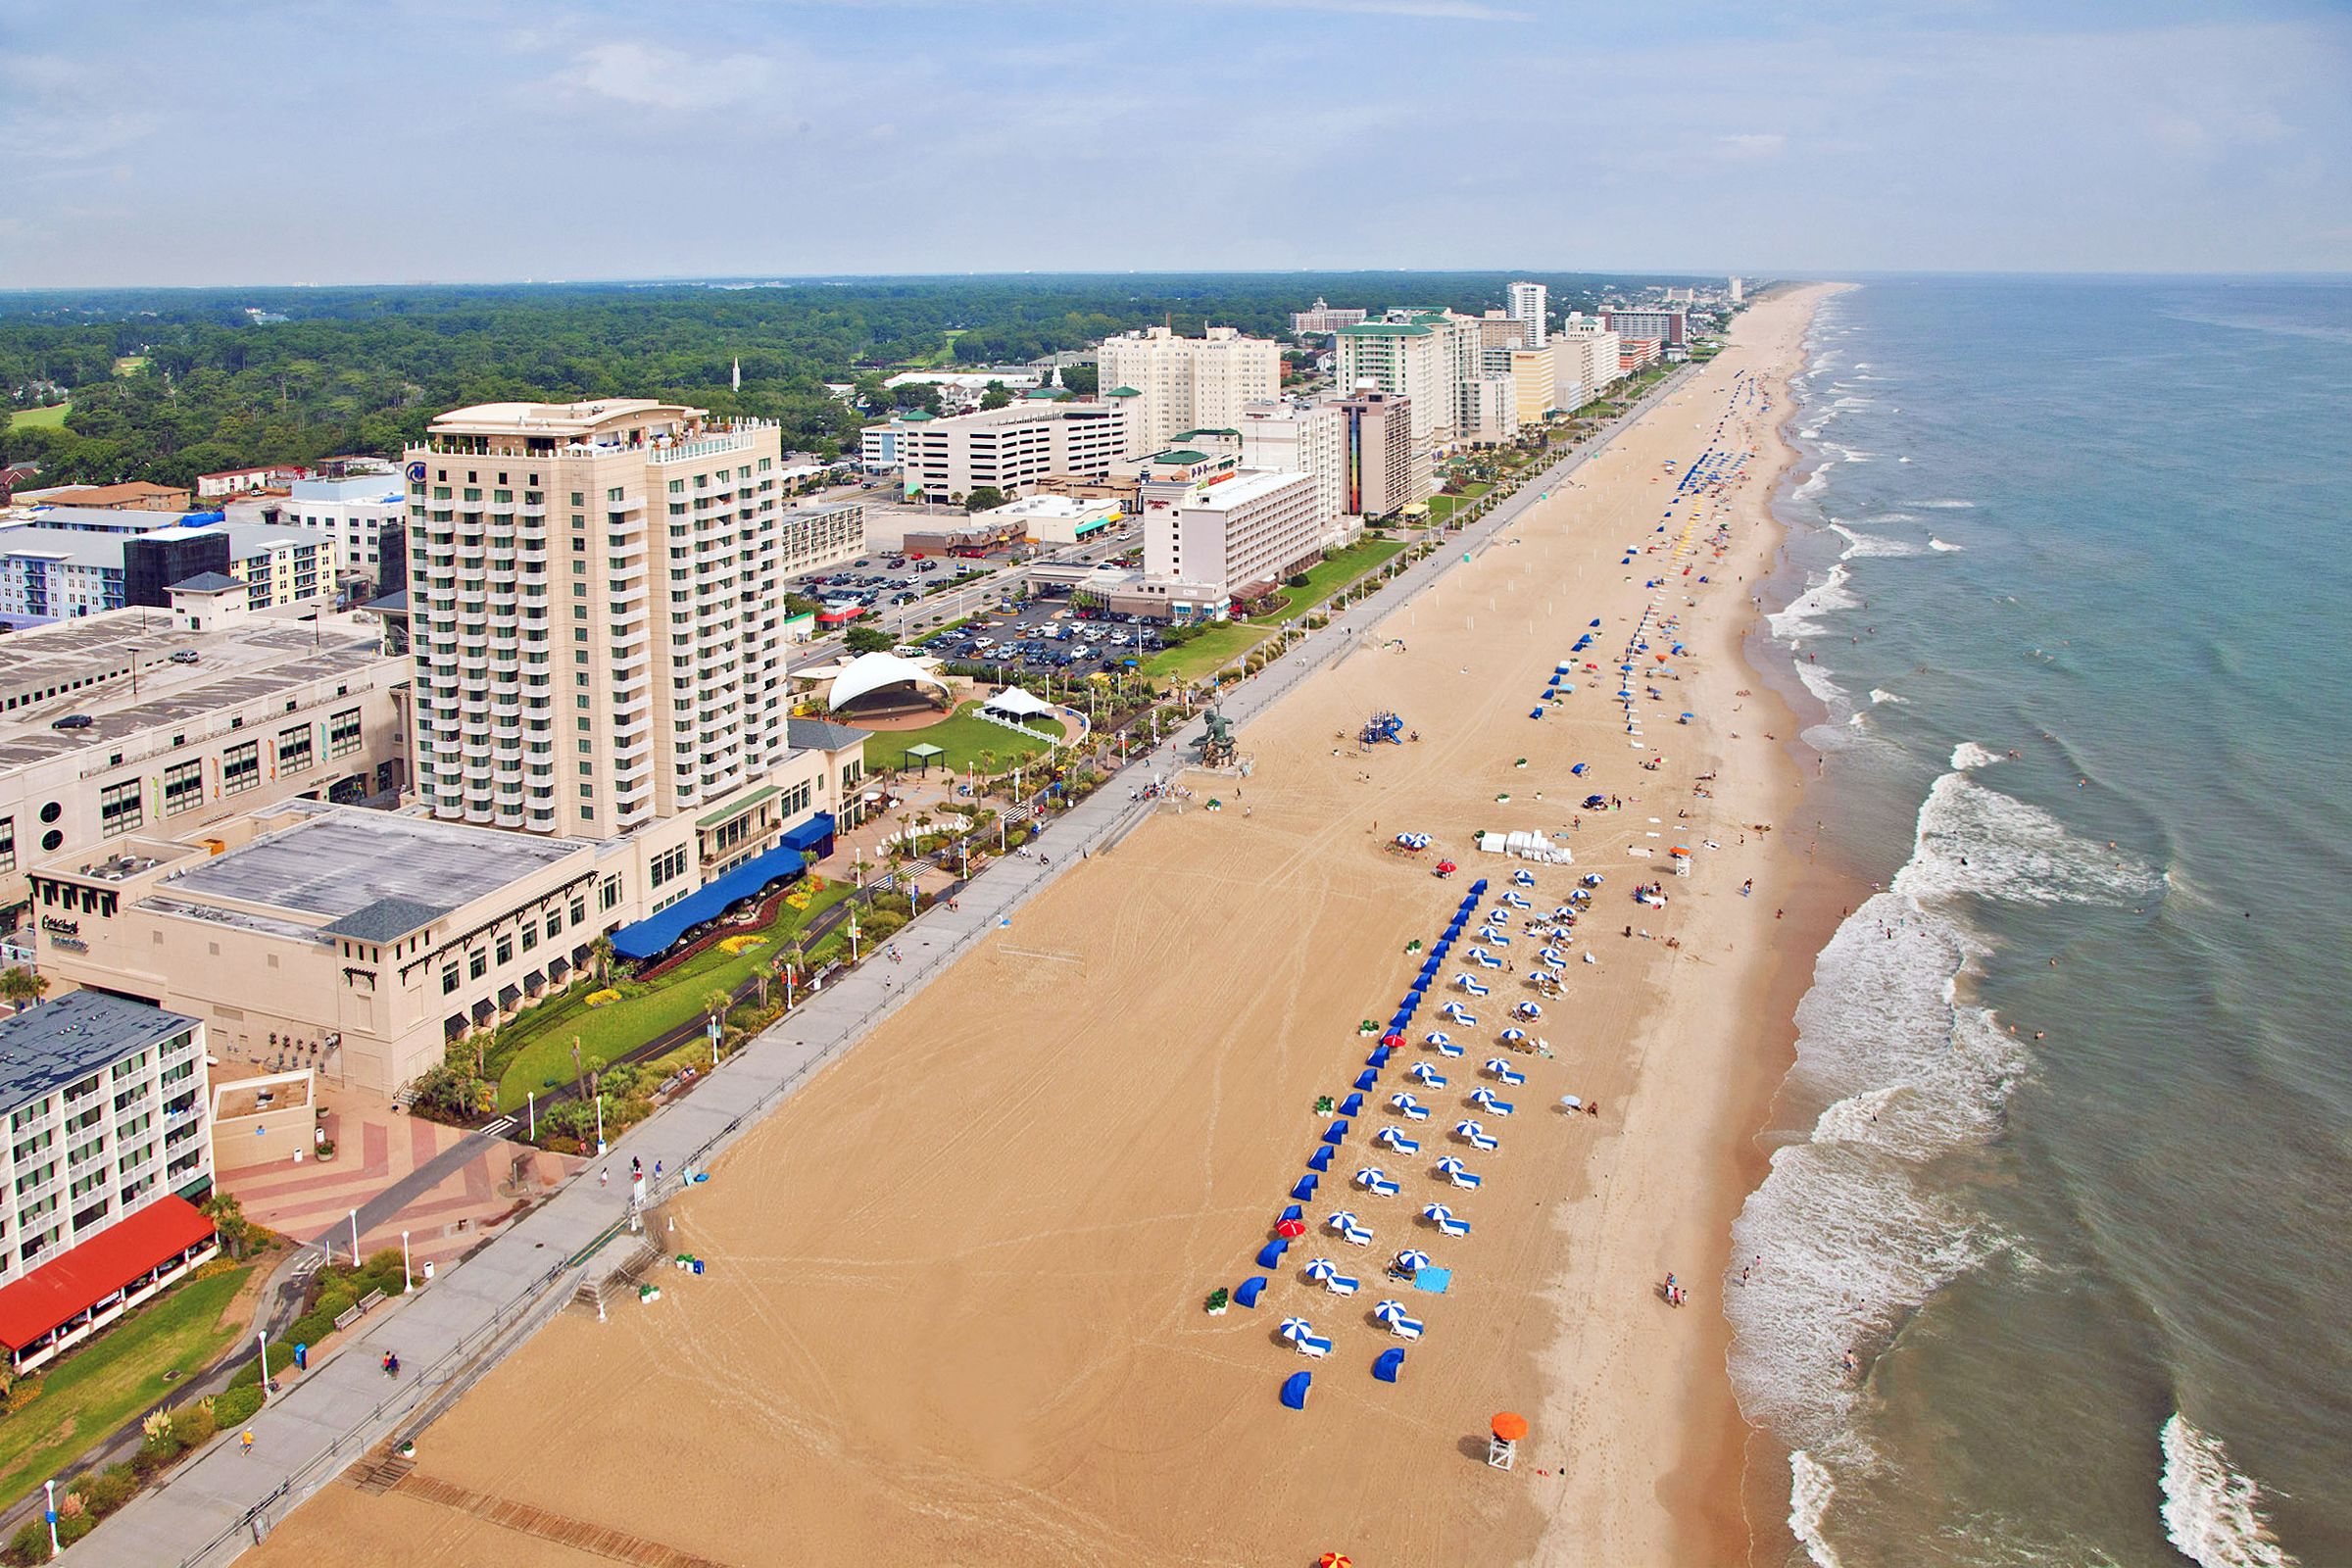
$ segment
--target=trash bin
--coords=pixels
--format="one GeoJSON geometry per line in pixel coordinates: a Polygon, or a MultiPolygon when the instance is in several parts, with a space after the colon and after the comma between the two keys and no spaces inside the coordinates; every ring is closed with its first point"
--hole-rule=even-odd
{"type": "Polygon", "coordinates": [[[307,1370],[307,1343],[297,1343],[293,1348],[293,1356],[295,1367],[299,1370],[307,1370]]]}

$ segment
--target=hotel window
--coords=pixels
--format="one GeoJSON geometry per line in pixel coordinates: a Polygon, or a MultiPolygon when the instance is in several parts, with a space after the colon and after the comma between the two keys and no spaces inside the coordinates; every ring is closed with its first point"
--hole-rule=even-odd
{"type": "Polygon", "coordinates": [[[328,742],[330,756],[342,756],[359,750],[362,744],[361,710],[355,709],[332,714],[328,726],[328,742]]]}
{"type": "Polygon", "coordinates": [[[276,762],[279,772],[299,771],[312,765],[314,750],[313,733],[308,724],[280,731],[277,737],[276,762]]]}
{"type": "Polygon", "coordinates": [[[554,941],[559,937],[563,928],[563,915],[561,910],[549,912],[546,922],[546,933],[549,940],[554,941]]]}
{"type": "Polygon", "coordinates": [[[201,806],[203,799],[202,763],[196,760],[168,767],[165,776],[162,808],[167,816],[201,806]]]}
{"type": "Polygon", "coordinates": [[[600,890],[600,908],[609,911],[620,902],[620,882],[616,876],[605,880],[600,890]]]}
{"type": "Polygon", "coordinates": [[[528,953],[536,948],[539,938],[537,924],[526,920],[519,928],[520,945],[523,952],[528,953]]]}
{"type": "Polygon", "coordinates": [[[12,817],[0,818],[0,870],[14,869],[16,863],[15,823],[12,817]]]}
{"type": "Polygon", "coordinates": [[[460,971],[454,964],[443,969],[442,974],[442,987],[444,994],[451,994],[458,990],[460,982],[460,971]]]}
{"type": "Polygon", "coordinates": [[[467,971],[470,978],[480,980],[487,971],[487,956],[484,952],[477,950],[467,956],[467,971]]]}
{"type": "Polygon", "coordinates": [[[115,836],[140,827],[143,817],[140,781],[132,780],[104,788],[101,795],[101,816],[102,836],[115,836]]]}
{"type": "Polygon", "coordinates": [[[514,954],[513,937],[502,933],[497,939],[496,950],[496,959],[502,966],[512,960],[514,954]]]}

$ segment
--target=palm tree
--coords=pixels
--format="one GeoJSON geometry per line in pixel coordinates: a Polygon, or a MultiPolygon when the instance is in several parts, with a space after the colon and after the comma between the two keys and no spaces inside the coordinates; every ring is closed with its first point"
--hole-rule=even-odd
{"type": "Polygon", "coordinates": [[[0,998],[14,1004],[20,1009],[36,1004],[49,988],[51,982],[26,966],[13,966],[0,973],[0,998]]]}
{"type": "Polygon", "coordinates": [[[609,983],[614,951],[609,936],[599,935],[591,945],[591,953],[600,986],[609,983]]]}

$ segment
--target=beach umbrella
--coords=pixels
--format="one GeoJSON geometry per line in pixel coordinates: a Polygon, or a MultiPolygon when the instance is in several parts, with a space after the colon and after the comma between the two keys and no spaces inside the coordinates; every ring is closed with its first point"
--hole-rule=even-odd
{"type": "Polygon", "coordinates": [[[1433,1203],[1424,1207],[1421,1213],[1423,1217],[1441,1225],[1451,1223],[1454,1217],[1449,1208],[1442,1203],[1433,1203]]]}
{"type": "Polygon", "coordinates": [[[1510,1412],[1503,1412],[1495,1415],[1491,1422],[1494,1436],[1505,1442],[1515,1443],[1525,1438],[1529,1430],[1529,1424],[1524,1417],[1510,1412]]]}
{"type": "Polygon", "coordinates": [[[1435,1046],[1444,1046],[1451,1043],[1448,1035],[1443,1032],[1437,1032],[1433,1031],[1425,1036],[1425,1043],[1435,1046]]]}
{"type": "Polygon", "coordinates": [[[1305,1275],[1308,1280],[1318,1283],[1326,1282],[1338,1274],[1337,1266],[1325,1258],[1317,1258],[1310,1261],[1305,1268],[1305,1275]]]}
{"type": "Polygon", "coordinates": [[[1428,1254],[1417,1250],[1407,1250],[1399,1252],[1393,1261],[1393,1267],[1402,1272],[1412,1272],[1430,1266],[1431,1260],[1428,1254]]]}
{"type": "Polygon", "coordinates": [[[1467,1168],[1457,1157],[1447,1156],[1438,1162],[1436,1168],[1440,1173],[1450,1177],[1465,1172],[1467,1168]]]}
{"type": "Polygon", "coordinates": [[[1420,1108],[1419,1103],[1413,1095],[1405,1092],[1398,1092],[1391,1096],[1390,1104],[1400,1110],[1410,1110],[1420,1108]]]}
{"type": "Polygon", "coordinates": [[[1327,1227],[1337,1233],[1358,1228],[1357,1216],[1349,1211],[1336,1211],[1327,1218],[1327,1227]]]}
{"type": "Polygon", "coordinates": [[[1442,1087],[1446,1080],[1428,1062],[1416,1062],[1409,1074],[1425,1086],[1442,1087]]]}
{"type": "Polygon", "coordinates": [[[1516,1042],[1523,1041],[1528,1038],[1525,1031],[1515,1027],[1503,1029],[1498,1038],[1505,1042],[1516,1042]]]}
{"type": "Polygon", "coordinates": [[[1540,1004],[1533,1002],[1523,1002],[1518,1004],[1517,1011],[1521,1016],[1530,1019],[1540,1019],[1543,1015],[1543,1010],[1540,1004]]]}
{"type": "Polygon", "coordinates": [[[1393,1126],[1385,1128],[1375,1136],[1375,1142],[1396,1151],[1406,1152],[1417,1152],[1419,1145],[1397,1128],[1393,1126]]]}
{"type": "Polygon", "coordinates": [[[1454,1125],[1453,1132],[1467,1140],[1485,1136],[1482,1124],[1475,1120],[1466,1119],[1454,1125]]]}
{"type": "Polygon", "coordinates": [[[1547,946],[1539,951],[1538,956],[1547,963],[1552,964],[1557,964],[1565,962],[1565,954],[1556,948],[1547,946]]]}
{"type": "Polygon", "coordinates": [[[1352,1568],[1351,1559],[1345,1554],[1334,1551],[1321,1553],[1318,1559],[1318,1568],[1352,1568]]]}
{"type": "Polygon", "coordinates": [[[1355,1174],[1355,1180],[1360,1185],[1368,1187],[1388,1180],[1385,1171],[1377,1167],[1366,1167],[1358,1170],[1355,1174]]]}
{"type": "Polygon", "coordinates": [[[1278,1327],[1278,1333],[1281,1337],[1294,1343],[1312,1336],[1311,1323],[1302,1317],[1292,1316],[1282,1319],[1278,1327]]]}
{"type": "Polygon", "coordinates": [[[1486,1061],[1485,1065],[1488,1070],[1497,1075],[1515,1072],[1515,1070],[1505,1058],[1491,1058],[1486,1061]]]}
{"type": "Polygon", "coordinates": [[[1573,1111],[1581,1110],[1585,1102],[1578,1097],[1572,1094],[1561,1097],[1559,1103],[1573,1111]]]}
{"type": "Polygon", "coordinates": [[[1302,1220],[1293,1218],[1280,1221],[1275,1228],[1277,1235],[1285,1239],[1295,1239],[1305,1233],[1306,1227],[1302,1220]]]}
{"type": "Polygon", "coordinates": [[[1409,1318],[1409,1313],[1402,1303],[1393,1299],[1387,1299],[1378,1303],[1374,1310],[1375,1319],[1385,1326],[1393,1326],[1396,1321],[1409,1318]]]}
{"type": "Polygon", "coordinates": [[[1380,1048],[1384,1050],[1394,1049],[1404,1044],[1402,1034],[1393,1030],[1381,1036],[1380,1048]]]}

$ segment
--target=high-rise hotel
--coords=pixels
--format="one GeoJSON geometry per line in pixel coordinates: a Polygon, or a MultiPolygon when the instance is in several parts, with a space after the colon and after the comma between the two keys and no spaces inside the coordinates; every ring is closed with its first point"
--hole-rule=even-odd
{"type": "Polygon", "coordinates": [[[643,399],[567,404],[500,403],[445,413],[404,457],[412,561],[411,621],[416,669],[416,782],[421,800],[442,819],[598,840],[717,801],[787,754],[780,548],[784,522],[778,431],[771,422],[711,420],[703,410],[643,399]]]}

